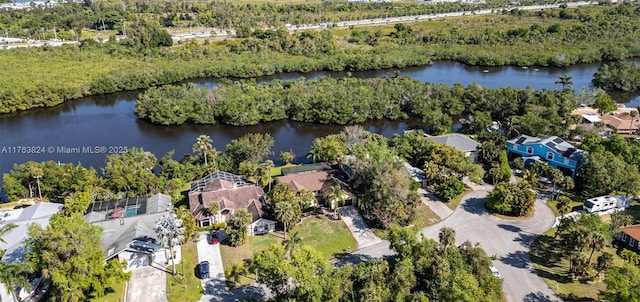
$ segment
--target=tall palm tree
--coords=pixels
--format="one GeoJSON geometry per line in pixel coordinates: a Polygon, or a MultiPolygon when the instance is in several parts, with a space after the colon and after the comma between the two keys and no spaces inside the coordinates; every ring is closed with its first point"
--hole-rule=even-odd
{"type": "Polygon", "coordinates": [[[574,84],[575,83],[571,81],[572,77],[571,77],[566,74],[565,74],[561,76],[560,76],[558,81],[555,82],[555,84],[561,84],[563,89],[564,90],[567,86],[570,88],[572,88],[574,84]]]}
{"type": "Polygon", "coordinates": [[[172,274],[175,275],[176,271],[175,261],[173,251],[173,247],[180,245],[185,241],[184,233],[185,229],[182,225],[182,220],[177,218],[177,214],[171,213],[173,214],[165,214],[156,222],[155,231],[157,234],[160,242],[165,248],[169,248],[170,251],[173,270],[172,274]]]}
{"type": "Polygon", "coordinates": [[[234,212],[233,217],[233,222],[235,226],[241,228],[241,227],[245,227],[251,223],[252,217],[251,213],[249,213],[247,209],[238,209],[240,210],[234,212]]]}
{"type": "Polygon", "coordinates": [[[43,169],[36,165],[32,165],[28,167],[28,171],[31,177],[36,179],[37,186],[39,199],[42,200],[42,197],[40,184],[40,180],[43,176],[43,169]]]}
{"type": "Polygon", "coordinates": [[[212,201],[209,206],[208,209],[209,214],[213,216],[214,218],[214,223],[217,223],[217,215],[215,215],[217,212],[221,210],[220,202],[212,201]]]}
{"type": "Polygon", "coordinates": [[[591,251],[588,260],[589,264],[595,251],[599,251],[603,249],[608,241],[606,236],[603,234],[599,232],[595,232],[590,235],[590,239],[589,246],[591,247],[591,251]]]}
{"type": "Polygon", "coordinates": [[[337,207],[341,206],[344,202],[344,195],[342,190],[340,186],[336,185],[331,187],[331,191],[327,197],[329,198],[330,204],[332,210],[337,207]]]}
{"type": "MultiPolygon", "coordinates": [[[[266,161],[260,165],[260,172],[262,175],[261,179],[269,185],[269,192],[271,189],[272,180],[271,171],[275,166],[274,162],[272,160],[268,160],[266,161]]],[[[265,186],[264,182],[262,185],[265,186]]]]}
{"type": "Polygon", "coordinates": [[[4,235],[13,229],[17,227],[17,225],[12,223],[7,224],[2,226],[0,226],[0,242],[5,243],[7,242],[3,239],[3,237],[4,235]]]}
{"type": "Polygon", "coordinates": [[[454,245],[455,245],[455,230],[449,227],[445,227],[441,229],[440,228],[439,236],[438,234],[440,244],[444,248],[445,252],[449,246],[454,245]]]}
{"type": "Polygon", "coordinates": [[[286,241],[287,239],[287,228],[290,223],[292,223],[295,218],[295,211],[294,207],[290,202],[283,201],[276,204],[275,208],[275,212],[277,219],[283,223],[284,227],[284,235],[286,241]]]}
{"type": "Polygon", "coordinates": [[[27,265],[23,263],[21,264],[0,262],[0,282],[5,284],[8,290],[12,296],[14,301],[19,301],[15,288],[17,286],[28,289],[30,288],[30,285],[26,278],[26,274],[29,273],[29,269],[27,265]]]}
{"type": "Polygon", "coordinates": [[[598,277],[602,271],[606,271],[613,263],[613,255],[607,252],[603,252],[600,256],[598,256],[596,264],[597,273],[596,273],[595,277],[598,277]]]}
{"type": "Polygon", "coordinates": [[[630,137],[633,131],[632,130],[635,118],[638,116],[638,111],[634,110],[631,110],[629,113],[631,117],[630,123],[630,127],[629,135],[630,137]]]}
{"type": "Polygon", "coordinates": [[[213,148],[212,143],[212,138],[206,135],[200,135],[196,140],[196,141],[192,148],[193,152],[198,152],[204,154],[205,166],[208,166],[207,155],[208,151],[212,149],[213,148]]]}
{"type": "Polygon", "coordinates": [[[240,263],[233,264],[232,267],[225,272],[226,274],[227,280],[230,280],[233,286],[233,288],[236,288],[240,281],[242,275],[246,274],[247,270],[241,261],[240,263]]]}
{"type": "Polygon", "coordinates": [[[532,186],[536,184],[538,176],[536,172],[532,169],[525,169],[523,173],[523,177],[524,181],[532,185],[532,186]]]}
{"type": "Polygon", "coordinates": [[[571,199],[565,196],[561,196],[557,199],[557,203],[556,206],[561,216],[561,218],[564,218],[564,215],[568,213],[571,209],[570,205],[571,199]]]}

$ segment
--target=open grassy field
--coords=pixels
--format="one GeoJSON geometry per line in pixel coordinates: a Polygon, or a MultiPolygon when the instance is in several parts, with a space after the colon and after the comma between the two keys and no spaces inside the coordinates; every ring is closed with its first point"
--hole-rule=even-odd
{"type": "Polygon", "coordinates": [[[189,242],[182,246],[182,254],[183,264],[178,264],[177,268],[179,273],[182,273],[182,268],[184,268],[184,278],[178,277],[167,276],[167,297],[168,301],[199,301],[202,295],[202,289],[200,279],[197,278],[194,272],[193,268],[197,266],[198,264],[197,243],[193,242],[189,242]]]}

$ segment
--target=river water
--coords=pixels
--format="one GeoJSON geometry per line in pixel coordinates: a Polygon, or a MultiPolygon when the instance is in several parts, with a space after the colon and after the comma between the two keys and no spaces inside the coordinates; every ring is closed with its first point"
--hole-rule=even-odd
{"type": "MultiPolygon", "coordinates": [[[[84,98],[66,103],[56,107],[0,116],[0,174],[8,172],[15,163],[52,160],[62,162],[80,163],[98,168],[103,166],[106,153],[119,152],[125,148],[141,147],[159,157],[171,150],[176,150],[174,158],[178,159],[190,152],[197,136],[203,133],[212,137],[214,148],[221,150],[233,139],[251,132],[269,133],[275,138],[274,159],[283,151],[293,151],[297,162],[308,161],[305,156],[314,138],[339,132],[344,126],[295,122],[284,120],[254,126],[238,127],[219,125],[197,125],[165,126],[154,125],[137,119],[133,113],[136,96],[142,91],[133,91],[84,98]]],[[[548,68],[493,67],[489,68],[466,66],[455,62],[439,61],[430,66],[400,69],[400,73],[423,82],[451,84],[458,83],[465,85],[476,82],[485,87],[494,88],[508,86],[522,88],[529,86],[535,89],[561,89],[560,85],[555,83],[559,76],[566,74],[572,77],[576,91],[590,86],[591,80],[599,65],[593,64],[579,65],[564,69],[548,68]]],[[[419,119],[370,121],[363,124],[369,131],[389,136],[420,125],[419,119]]],[[[322,76],[343,77],[348,76],[347,72],[317,72],[308,74],[290,73],[258,78],[262,82],[275,79],[292,80],[303,76],[310,79],[322,76]]],[[[383,70],[382,71],[356,72],[349,75],[354,77],[380,77],[395,71],[383,70]]],[[[618,101],[634,107],[640,104],[640,96],[616,96],[618,101]]],[[[199,86],[216,87],[216,80],[210,78],[191,80],[199,86]]]]}

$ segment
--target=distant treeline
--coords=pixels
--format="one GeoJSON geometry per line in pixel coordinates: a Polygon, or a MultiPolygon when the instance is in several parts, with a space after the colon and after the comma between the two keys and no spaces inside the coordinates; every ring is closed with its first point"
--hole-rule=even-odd
{"type": "Polygon", "coordinates": [[[221,83],[216,89],[199,88],[192,84],[181,86],[166,85],[160,88],[152,88],[139,96],[135,108],[136,115],[153,123],[167,125],[187,123],[212,123],[217,122],[233,125],[250,125],[287,118],[298,121],[322,123],[347,124],[359,123],[371,119],[396,119],[411,116],[422,118],[429,132],[446,132],[452,126],[453,118],[462,114],[473,114],[477,116],[476,122],[480,128],[489,126],[492,119],[503,121],[516,131],[533,135],[541,133],[562,133],[565,129],[571,111],[577,104],[577,98],[571,90],[541,90],[508,88],[488,89],[474,83],[465,88],[461,85],[425,84],[404,76],[389,76],[384,78],[361,79],[357,78],[336,79],[325,77],[307,81],[303,78],[289,82],[277,80],[263,86],[249,80],[221,83]]]}
{"type": "MultiPolygon", "coordinates": [[[[254,30],[245,27],[239,34],[242,38],[213,42],[207,40],[203,43],[188,41],[169,47],[172,43],[170,36],[157,20],[143,20],[127,26],[127,39],[116,41],[113,37],[104,44],[88,39],[77,45],[7,50],[0,50],[0,114],[57,105],[67,100],[93,95],[158,86],[196,77],[248,78],[285,72],[338,71],[359,71],[424,65],[435,59],[448,59],[474,65],[568,66],[573,64],[620,60],[640,56],[640,11],[637,5],[625,3],[617,6],[551,10],[537,12],[505,11],[500,15],[465,18],[452,18],[382,27],[313,31],[290,33],[282,29],[254,30]]],[[[616,85],[603,85],[616,90],[616,85]]]]}

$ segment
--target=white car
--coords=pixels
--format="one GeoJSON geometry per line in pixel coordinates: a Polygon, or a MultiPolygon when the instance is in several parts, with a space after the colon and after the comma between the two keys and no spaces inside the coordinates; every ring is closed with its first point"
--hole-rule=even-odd
{"type": "Polygon", "coordinates": [[[490,268],[491,272],[493,275],[494,276],[500,279],[502,279],[502,277],[500,273],[496,267],[492,265],[488,268],[490,268]]]}

